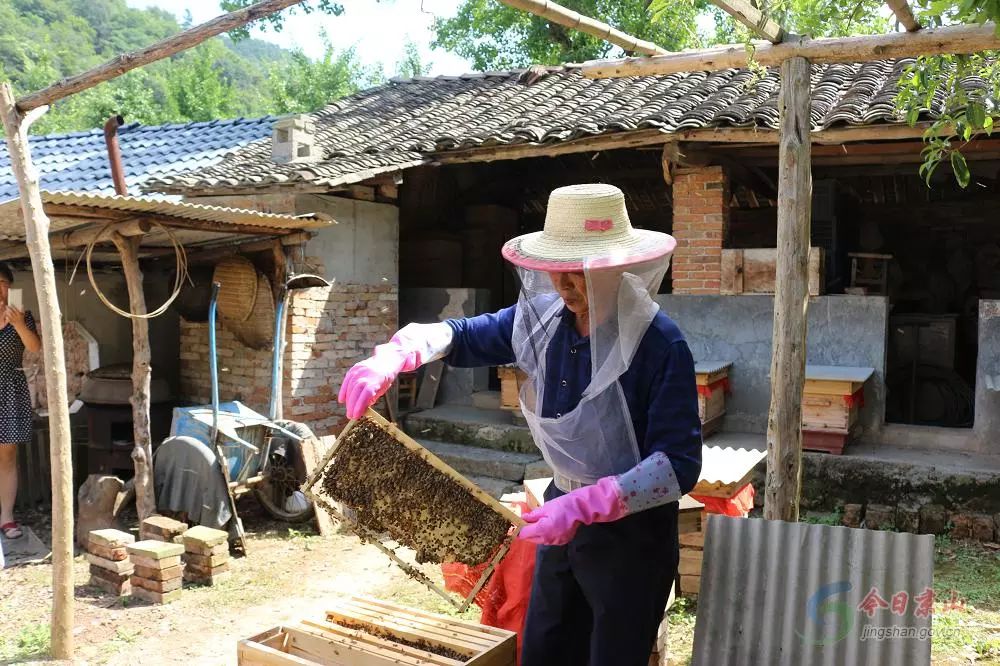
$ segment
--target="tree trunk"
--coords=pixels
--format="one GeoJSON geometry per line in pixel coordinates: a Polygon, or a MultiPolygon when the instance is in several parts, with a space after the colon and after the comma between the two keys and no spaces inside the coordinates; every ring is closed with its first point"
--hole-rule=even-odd
{"type": "Polygon", "coordinates": [[[779,104],[780,126],[776,281],[774,303],[773,353],[770,376],[771,392],[767,437],[768,455],[764,514],[767,519],[798,521],[801,474],[801,409],[805,377],[808,295],[808,260],[812,190],[811,171],[809,62],[803,58],[792,58],[782,64],[779,104]]]}
{"type": "Polygon", "coordinates": [[[73,504],[71,443],[65,363],[60,309],[54,268],[49,243],[49,222],[41,200],[38,175],[31,160],[27,134],[30,125],[44,110],[22,117],[16,108],[13,93],[7,82],[0,84],[0,106],[12,168],[18,183],[20,203],[39,307],[49,420],[52,499],[52,583],[51,652],[54,659],[73,660],[74,589],[73,570],[73,504]]]}
{"type": "MultiPolygon", "coordinates": [[[[151,371],[148,320],[138,316],[132,318],[133,357],[132,375],[133,393],[130,399],[133,416],[134,447],[131,455],[135,470],[136,508],[140,522],[156,512],[153,482],[152,453],[150,427],[150,395],[151,371]]],[[[121,256],[123,269],[129,294],[130,310],[134,315],[145,315],[147,311],[143,287],[143,281],[138,262],[138,247],[142,237],[127,238],[116,233],[112,239],[121,256]]]]}

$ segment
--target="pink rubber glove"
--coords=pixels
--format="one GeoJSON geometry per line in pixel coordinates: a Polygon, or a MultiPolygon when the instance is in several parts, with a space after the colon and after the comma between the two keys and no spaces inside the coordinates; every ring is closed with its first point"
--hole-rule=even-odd
{"type": "Polygon", "coordinates": [[[542,507],[521,516],[528,523],[518,532],[518,538],[541,545],[565,545],[571,541],[579,526],[618,520],[628,513],[617,478],[609,476],[601,479],[594,485],[583,487],[547,502],[542,507]]]}
{"type": "Polygon", "coordinates": [[[422,365],[421,354],[415,341],[397,332],[388,343],[376,346],[374,356],[354,365],[347,373],[338,394],[338,402],[346,406],[346,414],[349,419],[357,419],[386,392],[400,372],[408,372],[414,370],[422,365]]]}

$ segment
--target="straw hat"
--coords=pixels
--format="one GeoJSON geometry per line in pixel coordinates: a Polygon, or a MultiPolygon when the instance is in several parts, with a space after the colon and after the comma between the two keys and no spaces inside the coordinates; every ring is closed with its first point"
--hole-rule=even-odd
{"type": "Polygon", "coordinates": [[[575,272],[584,270],[585,260],[589,268],[620,267],[670,257],[676,245],[675,238],[665,233],[632,228],[621,190],[611,185],[603,184],[581,184],[556,189],[550,194],[543,231],[526,234],[510,240],[502,248],[502,256],[512,263],[523,268],[553,272],[575,272]]]}

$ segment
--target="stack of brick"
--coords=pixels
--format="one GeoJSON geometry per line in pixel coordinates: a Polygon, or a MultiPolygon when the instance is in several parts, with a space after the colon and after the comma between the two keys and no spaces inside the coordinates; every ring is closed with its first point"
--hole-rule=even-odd
{"type": "Polygon", "coordinates": [[[114,595],[122,596],[130,594],[130,577],[133,572],[133,564],[130,560],[127,546],[135,541],[133,535],[114,529],[102,529],[89,532],[87,548],[87,558],[90,564],[90,584],[114,595]]]}
{"type": "Polygon", "coordinates": [[[183,534],[184,550],[184,580],[193,584],[214,585],[230,577],[228,536],[227,532],[197,525],[183,534]]]}
{"type": "Polygon", "coordinates": [[[151,540],[143,540],[128,546],[134,568],[131,580],[133,597],[155,603],[166,603],[174,600],[180,596],[183,576],[181,557],[185,548],[180,544],[151,540]]]}
{"type": "Polygon", "coordinates": [[[187,524],[164,516],[154,515],[145,519],[140,526],[140,540],[150,540],[174,543],[183,543],[182,538],[183,533],[188,529],[187,524]]]}

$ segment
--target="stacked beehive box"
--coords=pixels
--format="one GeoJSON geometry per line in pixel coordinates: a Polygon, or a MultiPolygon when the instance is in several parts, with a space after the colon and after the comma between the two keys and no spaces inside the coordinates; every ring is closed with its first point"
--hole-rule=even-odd
{"type": "Polygon", "coordinates": [[[702,425],[702,436],[706,438],[720,429],[725,410],[726,395],[729,391],[729,372],[733,363],[716,361],[702,361],[695,364],[695,369],[698,397],[699,415],[702,425]]]}
{"type": "Polygon", "coordinates": [[[134,569],[131,581],[133,597],[156,603],[166,603],[174,600],[180,596],[183,577],[183,569],[181,559],[184,547],[178,544],[154,540],[143,540],[128,546],[134,569]]]}
{"type": "Polygon", "coordinates": [[[680,593],[686,595],[697,595],[700,585],[701,562],[704,536],[705,508],[703,504],[686,495],[680,501],[678,527],[680,550],[680,558],[678,566],[678,572],[680,579],[680,593]]]}
{"type": "Polygon", "coordinates": [[[213,585],[223,581],[230,576],[228,536],[227,532],[197,525],[183,534],[183,542],[185,551],[183,556],[184,566],[183,576],[185,581],[196,584],[213,585]]]}
{"type": "Polygon", "coordinates": [[[154,515],[145,519],[140,526],[140,540],[152,540],[164,542],[178,543],[182,543],[181,537],[188,529],[187,524],[164,516],[154,515]]]}
{"type": "Polygon", "coordinates": [[[841,454],[855,432],[864,403],[864,385],[874,372],[873,368],[807,365],[802,410],[802,449],[841,454]]]}
{"type": "Polygon", "coordinates": [[[91,530],[88,537],[87,558],[90,564],[90,584],[112,594],[122,596],[130,594],[130,577],[133,571],[133,564],[130,560],[127,546],[135,541],[133,535],[114,529],[91,530]]]}

